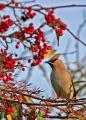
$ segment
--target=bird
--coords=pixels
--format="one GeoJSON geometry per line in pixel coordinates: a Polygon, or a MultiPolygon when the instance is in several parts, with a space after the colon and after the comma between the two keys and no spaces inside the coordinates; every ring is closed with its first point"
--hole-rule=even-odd
{"type": "Polygon", "coordinates": [[[48,63],[52,69],[50,77],[51,81],[51,84],[54,90],[57,95],[58,98],[72,99],[75,95],[75,91],[74,87],[73,82],[70,71],[68,71],[68,70],[65,66],[62,60],[59,58],[60,54],[56,54],[48,61],[45,62],[48,63]]]}

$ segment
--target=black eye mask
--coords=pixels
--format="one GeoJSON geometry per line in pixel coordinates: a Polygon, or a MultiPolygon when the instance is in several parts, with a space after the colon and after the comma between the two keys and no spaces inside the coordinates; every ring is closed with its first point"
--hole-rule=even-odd
{"type": "Polygon", "coordinates": [[[55,59],[49,62],[53,62],[52,63],[56,61],[58,59],[55,59]]]}

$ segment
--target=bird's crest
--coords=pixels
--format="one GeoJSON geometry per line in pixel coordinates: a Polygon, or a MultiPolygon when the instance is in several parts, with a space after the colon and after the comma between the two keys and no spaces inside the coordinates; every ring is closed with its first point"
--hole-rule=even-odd
{"type": "Polygon", "coordinates": [[[59,58],[60,54],[56,54],[48,61],[52,62],[55,61],[59,58]]]}

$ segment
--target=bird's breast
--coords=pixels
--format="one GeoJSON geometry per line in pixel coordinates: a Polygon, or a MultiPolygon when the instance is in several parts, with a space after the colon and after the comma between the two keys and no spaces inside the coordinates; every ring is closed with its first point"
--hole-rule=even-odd
{"type": "Polygon", "coordinates": [[[51,82],[52,86],[56,93],[59,98],[63,92],[62,85],[61,87],[61,82],[60,81],[54,71],[54,74],[52,70],[51,75],[51,82]]]}
{"type": "Polygon", "coordinates": [[[57,74],[55,70],[54,69],[51,73],[51,77],[50,75],[51,79],[51,83],[54,84],[61,86],[61,82],[60,82],[57,74]]]}

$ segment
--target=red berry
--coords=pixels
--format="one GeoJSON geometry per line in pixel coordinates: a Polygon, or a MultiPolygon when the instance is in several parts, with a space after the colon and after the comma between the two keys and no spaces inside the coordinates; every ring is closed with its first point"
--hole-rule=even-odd
{"type": "Polygon", "coordinates": [[[4,15],[3,17],[4,19],[9,18],[9,15],[4,15]]]}
{"type": "Polygon", "coordinates": [[[36,47],[35,45],[35,51],[38,51],[39,50],[37,45],[36,47]]]}
{"type": "Polygon", "coordinates": [[[13,108],[12,107],[8,107],[7,110],[7,112],[12,113],[13,112],[13,108]]]}
{"type": "Polygon", "coordinates": [[[47,48],[47,50],[50,50],[52,47],[48,45],[47,48]]]}
{"type": "Polygon", "coordinates": [[[17,50],[19,47],[19,45],[14,46],[16,47],[17,50]]]}
{"type": "Polygon", "coordinates": [[[62,36],[63,34],[63,30],[60,28],[59,27],[56,31],[56,32],[58,36],[62,36]]]}
{"type": "Polygon", "coordinates": [[[14,4],[16,2],[13,0],[11,0],[11,3],[14,4]]]}
{"type": "Polygon", "coordinates": [[[3,3],[1,3],[0,6],[0,10],[1,10],[5,9],[6,5],[3,3]]]}
{"type": "Polygon", "coordinates": [[[63,23],[63,24],[60,25],[60,27],[62,30],[66,30],[67,29],[67,25],[63,23]]]}
{"type": "Polygon", "coordinates": [[[30,65],[33,66],[37,65],[36,64],[36,62],[34,62],[30,65]]]}

